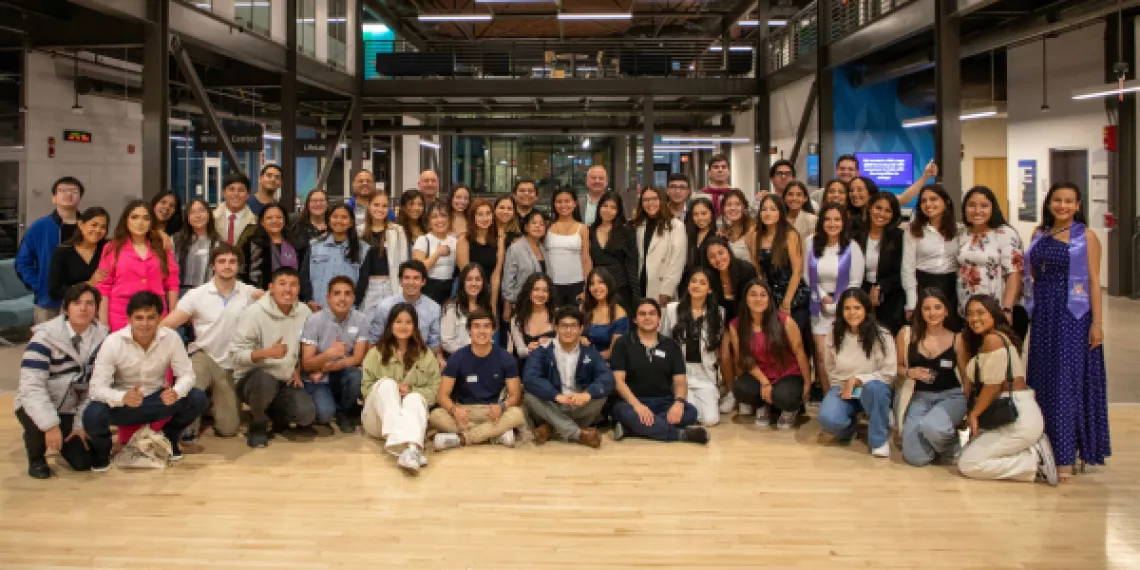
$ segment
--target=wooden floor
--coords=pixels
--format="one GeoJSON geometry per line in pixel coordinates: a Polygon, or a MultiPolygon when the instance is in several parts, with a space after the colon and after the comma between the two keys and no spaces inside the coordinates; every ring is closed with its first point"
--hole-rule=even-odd
{"type": "MultiPolygon", "coordinates": [[[[675,568],[1122,569],[1140,569],[1140,406],[1114,405],[1111,410],[1114,452],[1109,466],[1056,489],[1036,484],[967,481],[946,467],[913,468],[903,464],[897,449],[890,461],[871,459],[864,444],[834,446],[813,420],[792,433],[758,430],[750,425],[726,424],[713,428],[710,446],[607,440],[599,451],[558,443],[509,449],[489,446],[431,454],[430,464],[417,479],[402,475],[374,441],[358,435],[339,435],[303,442],[276,439],[267,450],[250,451],[241,439],[203,439],[207,451],[165,471],[77,474],[61,469],[52,481],[29,480],[17,423],[11,413],[0,414],[0,568],[299,568],[607,569],[632,567],[675,568]]],[[[11,410],[10,397],[0,397],[0,409],[11,410]]]]}

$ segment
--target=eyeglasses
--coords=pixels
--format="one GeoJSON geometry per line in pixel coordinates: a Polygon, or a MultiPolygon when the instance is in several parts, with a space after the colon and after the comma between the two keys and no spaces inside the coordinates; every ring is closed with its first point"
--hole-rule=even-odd
{"type": "Polygon", "coordinates": [[[667,189],[672,190],[688,190],[689,186],[688,185],[680,184],[673,184],[667,186],[667,189]]]}
{"type": "Polygon", "coordinates": [[[775,176],[790,177],[794,174],[790,171],[784,170],[780,170],[775,172],[775,176]]]}
{"type": "Polygon", "coordinates": [[[80,195],[80,190],[73,188],[60,188],[56,190],[56,195],[80,195]]]}

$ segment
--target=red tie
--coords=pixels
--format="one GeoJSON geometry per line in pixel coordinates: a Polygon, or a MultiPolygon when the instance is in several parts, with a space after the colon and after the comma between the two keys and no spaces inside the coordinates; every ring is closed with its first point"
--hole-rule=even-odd
{"type": "Polygon", "coordinates": [[[230,245],[234,245],[234,229],[236,214],[231,213],[229,216],[229,220],[227,234],[227,241],[230,245]]]}

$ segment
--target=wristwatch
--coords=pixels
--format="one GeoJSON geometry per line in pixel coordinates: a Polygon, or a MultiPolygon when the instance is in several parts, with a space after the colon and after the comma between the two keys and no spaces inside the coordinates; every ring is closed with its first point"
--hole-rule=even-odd
{"type": "Polygon", "coordinates": [[[679,397],[674,397],[674,402],[677,403],[684,403],[686,402],[685,398],[679,397]]]}

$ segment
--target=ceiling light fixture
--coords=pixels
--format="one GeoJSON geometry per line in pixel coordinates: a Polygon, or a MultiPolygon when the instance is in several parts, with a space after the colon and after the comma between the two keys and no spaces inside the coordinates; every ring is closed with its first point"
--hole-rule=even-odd
{"type": "Polygon", "coordinates": [[[440,144],[432,142],[427,140],[421,139],[419,142],[420,145],[429,148],[437,150],[440,149],[440,144]]]}
{"type": "MultiPolygon", "coordinates": [[[[753,47],[745,45],[736,45],[728,47],[730,52],[749,52],[753,51],[753,47]]],[[[707,51],[714,52],[721,52],[723,48],[719,45],[715,46],[710,46],[707,51]]]]}
{"type": "Polygon", "coordinates": [[[1099,85],[1074,91],[1072,98],[1074,100],[1084,100],[1101,98],[1130,93],[1140,92],[1140,81],[1132,81],[1124,82],[1123,86],[1117,83],[1099,85]]]}
{"type": "MultiPolygon", "coordinates": [[[[756,27],[759,25],[759,21],[755,19],[745,19],[737,22],[737,25],[743,27],[756,27]]],[[[771,27],[783,27],[787,25],[787,20],[781,19],[770,19],[767,24],[771,27]]]]}
{"type": "Polygon", "coordinates": [[[627,12],[623,13],[609,12],[611,13],[560,13],[556,16],[558,20],[627,20],[632,19],[632,14],[627,12]]]}
{"type": "MultiPolygon", "coordinates": [[[[1005,110],[996,106],[983,107],[963,110],[959,116],[959,120],[964,121],[987,118],[1004,118],[1008,116],[1005,110]]],[[[923,116],[902,121],[903,128],[915,128],[936,125],[938,121],[936,116],[923,116]]]]}
{"type": "Polygon", "coordinates": [[[691,142],[708,143],[747,143],[752,141],[748,138],[730,137],[699,137],[677,136],[664,136],[660,139],[664,142],[682,142],[687,143],[691,142]]]}
{"type": "Polygon", "coordinates": [[[364,23],[363,26],[363,31],[366,33],[383,34],[387,33],[391,30],[387,25],[380,23],[364,23]]]}
{"type": "Polygon", "coordinates": [[[418,15],[417,20],[423,22],[486,22],[492,20],[492,15],[488,14],[435,14],[431,15],[418,15]]]}

